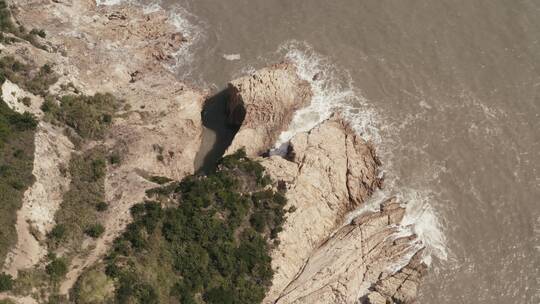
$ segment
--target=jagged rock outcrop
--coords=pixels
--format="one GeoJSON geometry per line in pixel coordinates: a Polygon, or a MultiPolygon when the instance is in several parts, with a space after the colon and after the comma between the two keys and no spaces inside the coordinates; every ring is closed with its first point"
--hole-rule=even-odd
{"type": "Polygon", "coordinates": [[[340,223],[346,213],[352,210],[369,197],[379,186],[380,180],[377,176],[378,161],[371,146],[360,138],[337,117],[318,125],[312,132],[298,134],[291,140],[288,157],[274,156],[263,159],[262,163],[269,175],[274,179],[284,182],[287,188],[288,204],[297,209],[287,218],[283,232],[279,234],[280,244],[274,251],[272,255],[275,272],[273,285],[268,295],[269,303],[275,299],[294,278],[313,250],[320,246],[329,235],[340,223]]]}
{"type": "Polygon", "coordinates": [[[248,156],[257,156],[269,149],[276,141],[281,132],[287,129],[296,110],[308,104],[311,98],[311,91],[309,83],[299,78],[294,65],[287,63],[282,63],[259,70],[251,75],[245,76],[230,82],[228,87],[229,95],[228,109],[229,123],[241,126],[238,132],[226,153],[231,153],[244,146],[248,156]]]}
{"type": "Polygon", "coordinates": [[[356,218],[349,224],[341,228],[324,243],[310,254],[309,258],[296,276],[282,292],[275,303],[357,303],[362,295],[368,294],[369,298],[373,299],[377,296],[385,300],[381,303],[387,303],[386,299],[398,299],[404,301],[396,303],[410,303],[416,294],[417,277],[400,275],[403,273],[413,273],[408,269],[395,273],[396,266],[400,267],[401,260],[407,261],[412,256],[417,253],[421,245],[415,242],[415,236],[400,236],[399,224],[406,210],[392,199],[383,204],[377,212],[368,212],[356,218]],[[370,291],[375,286],[376,293],[370,291]]]}
{"type": "MultiPolygon", "coordinates": [[[[406,210],[395,199],[391,199],[382,204],[379,210],[361,214],[349,223],[344,223],[347,214],[361,206],[383,184],[378,169],[380,164],[373,147],[354,132],[337,114],[310,131],[297,134],[291,139],[287,155],[259,158],[267,173],[277,182],[277,187],[286,188],[287,205],[295,211],[288,214],[283,230],[278,236],[280,243],[272,251],[273,283],[263,303],[359,303],[410,303],[415,299],[417,285],[424,272],[425,266],[420,259],[422,246],[408,228],[399,226],[406,210]]],[[[254,127],[247,128],[237,134],[230,150],[243,146],[253,154],[270,148],[273,142],[267,142],[264,136],[287,130],[287,125],[274,125],[272,120],[265,131],[258,133],[254,127]]],[[[258,115],[257,111],[246,111],[244,121],[264,126],[264,119],[274,119],[270,116],[258,115]]],[[[259,83],[263,87],[273,87],[273,83],[259,83]]],[[[293,91],[287,94],[293,96],[293,91]]]]}

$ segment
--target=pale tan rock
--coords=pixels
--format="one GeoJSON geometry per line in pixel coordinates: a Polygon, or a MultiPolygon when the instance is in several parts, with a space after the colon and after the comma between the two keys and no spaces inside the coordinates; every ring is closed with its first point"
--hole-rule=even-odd
{"type": "Polygon", "coordinates": [[[240,148],[245,147],[248,156],[257,156],[266,151],[276,142],[280,133],[288,128],[295,111],[309,103],[312,95],[309,83],[300,79],[293,64],[282,63],[264,68],[250,75],[239,78],[229,83],[228,91],[230,95],[228,104],[229,120],[232,124],[241,125],[240,129],[227,151],[226,155],[232,153],[240,148]]]}
{"type": "MultiPolygon", "coordinates": [[[[390,282],[394,277],[392,272],[396,262],[407,256],[411,256],[420,249],[414,237],[407,238],[408,242],[395,242],[398,230],[396,226],[402,220],[405,210],[401,207],[391,210],[382,210],[365,215],[340,229],[334,234],[320,247],[314,250],[310,255],[308,260],[294,279],[281,294],[275,303],[358,303],[362,295],[369,293],[370,286],[388,281],[391,288],[397,285],[390,282]]],[[[405,289],[412,293],[416,294],[415,286],[406,286],[405,289]]],[[[410,303],[410,293],[403,297],[405,303],[410,303]]],[[[383,295],[394,295],[384,291],[383,295]]]]}
{"type": "Polygon", "coordinates": [[[27,92],[22,89],[17,85],[6,79],[1,87],[2,95],[2,100],[13,110],[19,113],[29,112],[30,113],[37,117],[41,117],[43,113],[40,109],[40,107],[43,101],[41,97],[33,95],[32,93],[27,92]],[[23,98],[30,98],[30,105],[25,105],[22,101],[23,98]]]}
{"type": "MultiPolygon", "coordinates": [[[[296,134],[291,140],[287,156],[272,156],[259,159],[268,174],[281,185],[286,187],[287,208],[293,207],[297,210],[288,214],[282,231],[278,236],[280,243],[272,250],[273,283],[263,303],[356,303],[370,299],[376,303],[385,303],[398,298],[409,304],[416,295],[417,280],[404,279],[402,275],[410,258],[422,248],[414,235],[403,236],[403,227],[399,226],[406,210],[393,199],[386,201],[378,211],[366,212],[352,220],[350,224],[340,227],[348,213],[363,204],[382,183],[378,170],[380,163],[372,146],[357,135],[340,117],[336,115],[308,132],[296,134]],[[381,292],[372,292],[370,288],[380,284],[381,292]],[[397,286],[396,282],[403,282],[403,287],[397,286]],[[397,293],[390,293],[393,288],[397,293]]],[[[243,146],[250,156],[259,155],[272,147],[280,132],[287,130],[289,120],[284,124],[280,120],[281,110],[295,105],[290,96],[304,96],[303,87],[294,85],[282,86],[283,82],[294,83],[288,74],[269,68],[255,73],[255,77],[245,77],[231,83],[232,98],[229,103],[230,122],[243,123],[230,148],[228,154],[243,146]],[[277,89],[279,93],[267,93],[277,89]]]]}
{"type": "Polygon", "coordinates": [[[374,190],[378,188],[380,181],[377,170],[378,162],[370,146],[359,137],[338,118],[334,117],[307,133],[299,133],[291,140],[289,155],[285,158],[274,156],[262,160],[262,164],[273,179],[285,182],[287,187],[288,206],[294,206],[296,211],[288,215],[283,231],[279,234],[280,244],[272,253],[272,264],[275,271],[273,284],[264,302],[273,303],[292,281],[312,254],[340,224],[345,214],[358,206],[361,202],[365,201],[374,190]]]}

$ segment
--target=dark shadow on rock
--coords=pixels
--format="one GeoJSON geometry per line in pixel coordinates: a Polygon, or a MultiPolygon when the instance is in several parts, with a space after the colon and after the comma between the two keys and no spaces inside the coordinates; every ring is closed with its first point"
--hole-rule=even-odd
{"type": "Polygon", "coordinates": [[[225,89],[206,100],[202,113],[202,122],[206,129],[203,134],[202,143],[195,161],[195,165],[198,169],[198,173],[207,173],[213,170],[220,159],[232,141],[240,126],[230,124],[227,106],[229,95],[229,91],[225,89]]]}

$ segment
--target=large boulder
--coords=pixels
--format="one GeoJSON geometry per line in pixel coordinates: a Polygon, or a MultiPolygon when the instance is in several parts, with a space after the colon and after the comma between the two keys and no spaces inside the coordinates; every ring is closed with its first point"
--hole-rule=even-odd
{"type": "Polygon", "coordinates": [[[286,130],[292,120],[294,112],[309,103],[312,95],[309,83],[299,78],[294,65],[287,63],[282,63],[259,70],[251,75],[245,76],[230,82],[228,88],[230,96],[228,104],[228,112],[229,122],[234,125],[241,126],[226,153],[232,153],[240,148],[244,147],[248,156],[257,156],[266,151],[275,143],[281,132],[286,130]]]}

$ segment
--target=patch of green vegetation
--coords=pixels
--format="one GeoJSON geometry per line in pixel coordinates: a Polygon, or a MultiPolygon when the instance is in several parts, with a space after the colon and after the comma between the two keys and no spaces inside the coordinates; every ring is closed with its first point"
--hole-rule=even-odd
{"type": "Polygon", "coordinates": [[[25,296],[31,295],[37,290],[49,290],[49,277],[44,269],[38,268],[33,269],[19,270],[17,279],[15,280],[14,285],[12,291],[13,294],[25,296]]]}
{"type": "Polygon", "coordinates": [[[0,99],[0,228],[0,265],[2,265],[9,248],[15,244],[17,238],[15,228],[17,210],[21,207],[24,192],[34,181],[34,177],[32,174],[34,154],[34,135],[37,123],[33,116],[28,113],[20,114],[10,109],[4,101],[0,99]]]}
{"type": "Polygon", "coordinates": [[[0,300],[0,304],[16,304],[15,302],[9,299],[2,299],[4,300],[0,300]]]}
{"type": "Polygon", "coordinates": [[[46,265],[45,270],[45,271],[52,281],[57,282],[58,282],[67,274],[68,270],[68,263],[66,259],[65,258],[61,258],[53,257],[50,262],[46,265]]]}
{"type": "Polygon", "coordinates": [[[104,181],[106,170],[105,152],[103,148],[98,146],[81,154],[73,154],[69,167],[69,172],[72,178],[69,190],[64,194],[62,204],[56,214],[56,225],[49,235],[49,248],[52,250],[62,247],[71,249],[77,251],[82,241],[85,233],[93,237],[99,237],[103,232],[103,228],[99,223],[99,214],[98,207],[104,200],[104,181]]]}
{"type": "Polygon", "coordinates": [[[134,222],[128,226],[124,234],[115,241],[112,251],[106,260],[106,274],[116,280],[115,303],[260,303],[270,285],[273,274],[269,253],[271,242],[280,230],[284,219],[286,199],[282,194],[265,187],[271,181],[264,173],[264,168],[258,163],[247,158],[242,149],[233,155],[225,157],[215,171],[206,176],[189,176],[179,183],[175,183],[150,191],[150,195],[167,196],[176,201],[174,207],[164,208],[158,203],[151,201],[136,205],[131,210],[134,222]]]}
{"type": "Polygon", "coordinates": [[[30,296],[38,301],[38,303],[70,303],[65,296],[58,294],[59,292],[60,283],[64,280],[69,268],[69,259],[66,257],[58,257],[53,253],[48,253],[46,261],[43,261],[46,267],[38,266],[34,268],[19,270],[17,279],[14,282],[11,293],[18,296],[30,296]]]}
{"type": "Polygon", "coordinates": [[[13,279],[11,275],[3,273],[0,273],[0,292],[10,291],[13,287],[13,279]]]}
{"type": "Polygon", "coordinates": [[[33,67],[30,65],[19,62],[13,56],[6,56],[1,58],[0,59],[0,83],[3,83],[7,79],[24,89],[36,95],[46,96],[48,93],[48,88],[58,81],[58,76],[52,69],[52,68],[48,63],[38,69],[33,67]]]}
{"type": "Polygon", "coordinates": [[[72,128],[83,139],[103,139],[108,126],[112,123],[112,119],[115,112],[119,107],[120,103],[113,95],[108,93],[102,94],[99,93],[92,96],[76,95],[70,95],[62,96],[57,104],[55,99],[47,98],[41,108],[47,114],[47,119],[51,119],[63,123],[72,128]]]}
{"type": "Polygon", "coordinates": [[[85,272],[78,280],[71,292],[71,297],[75,303],[82,304],[100,304],[113,302],[114,294],[114,283],[102,270],[92,269],[85,272]]]}
{"type": "Polygon", "coordinates": [[[112,165],[117,165],[121,163],[121,157],[119,152],[117,151],[113,151],[109,156],[109,163],[112,165]]]}
{"type": "Polygon", "coordinates": [[[108,208],[108,204],[104,202],[101,202],[96,205],[96,210],[99,212],[103,212],[107,210],[108,208]]]}
{"type": "Polygon", "coordinates": [[[105,230],[104,226],[98,223],[92,225],[85,230],[85,233],[89,236],[93,238],[99,238],[105,231],[105,230]]]}

